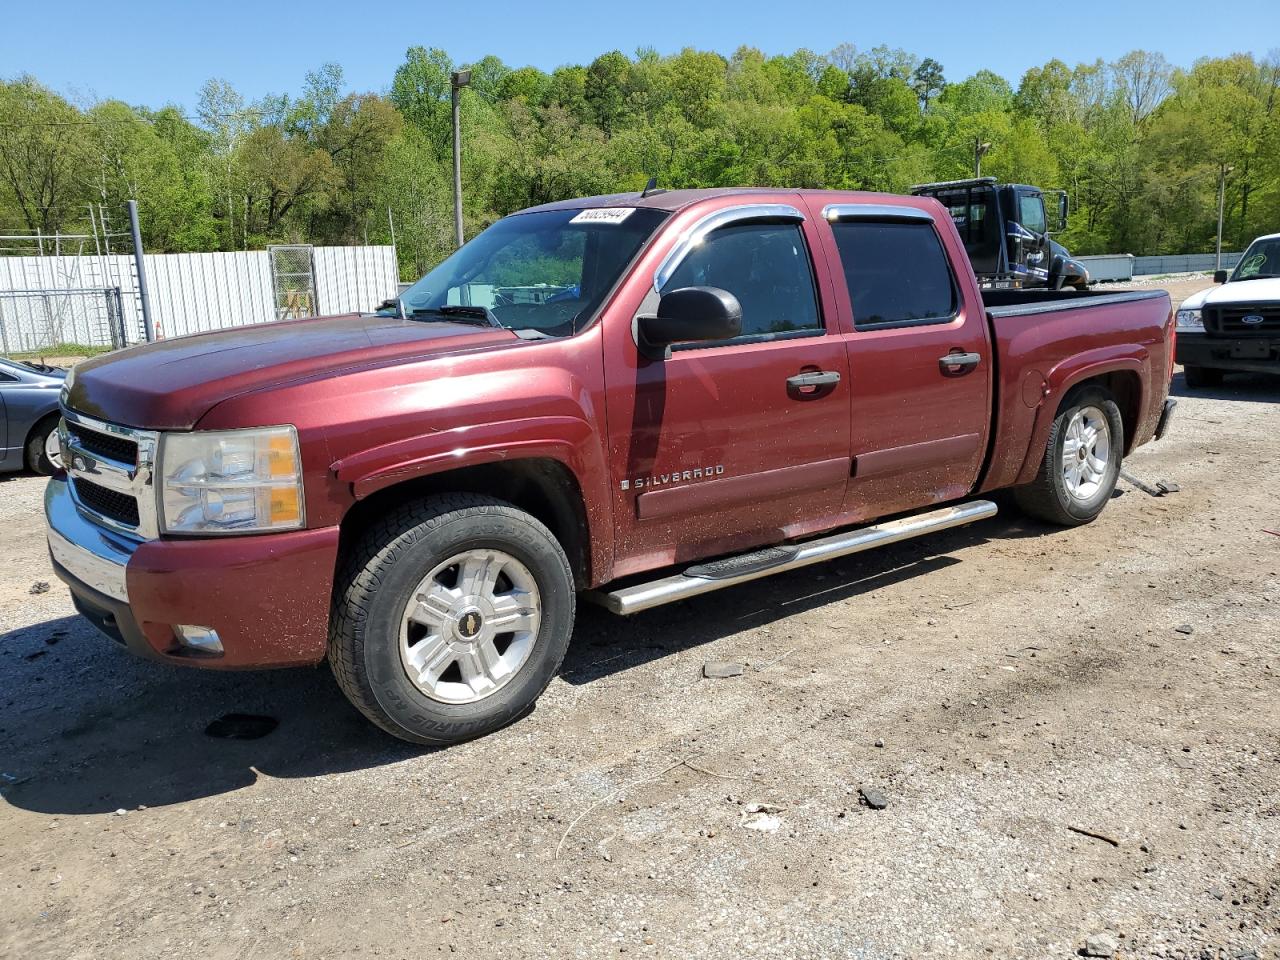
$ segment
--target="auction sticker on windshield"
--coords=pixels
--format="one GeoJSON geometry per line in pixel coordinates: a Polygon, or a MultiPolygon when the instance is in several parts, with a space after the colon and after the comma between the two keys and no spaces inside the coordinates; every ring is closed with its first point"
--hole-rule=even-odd
{"type": "Polygon", "coordinates": [[[583,223],[613,225],[621,223],[634,212],[636,208],[592,208],[582,210],[568,222],[575,224],[583,223]]]}

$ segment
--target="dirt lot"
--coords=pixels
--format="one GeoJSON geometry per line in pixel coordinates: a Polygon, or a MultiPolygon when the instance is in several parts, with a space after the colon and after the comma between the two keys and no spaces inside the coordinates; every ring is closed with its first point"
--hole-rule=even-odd
{"type": "Polygon", "coordinates": [[[23,957],[610,957],[1070,957],[1094,934],[1114,937],[1120,957],[1280,957],[1280,544],[1279,525],[1280,381],[1233,377],[1222,390],[1187,395],[1179,376],[1180,416],[1170,437],[1135,454],[1126,467],[1141,478],[1177,480],[1182,492],[1156,500],[1126,485],[1096,524],[1069,532],[1025,522],[1012,507],[980,525],[621,620],[587,607],[563,673],[527,720],[472,745],[422,754],[369,728],[342,699],[326,669],[243,675],[183,671],[130,659],[75,618],[63,588],[28,593],[52,576],[43,549],[38,478],[0,480],[0,956],[23,957]],[[235,711],[276,716],[279,728],[259,741],[222,741],[203,734],[211,719],[235,711]],[[742,678],[701,680],[704,661],[746,661],[742,678]],[[750,803],[778,806],[778,830],[747,829],[750,803]],[[885,810],[859,804],[861,786],[885,792],[885,810]]]}

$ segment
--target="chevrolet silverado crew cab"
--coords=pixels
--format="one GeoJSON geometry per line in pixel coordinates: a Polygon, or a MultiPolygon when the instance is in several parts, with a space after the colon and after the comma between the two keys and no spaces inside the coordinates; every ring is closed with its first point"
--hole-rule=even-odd
{"type": "Polygon", "coordinates": [[[1217,271],[1215,279],[1221,286],[1196,293],[1183,302],[1176,314],[1177,337],[1176,359],[1183,367],[1187,386],[1194,389],[1220,385],[1227,372],[1280,373],[1280,233],[1257,238],[1249,247],[1233,271],[1217,271]]]}
{"type": "Polygon", "coordinates": [[[50,553],[80,612],[130,650],[169,662],[222,669],[329,663],[347,697],[373,722],[402,739],[436,745],[485,734],[526,712],[556,673],[570,641],[579,592],[622,615],[993,515],[988,492],[1013,487],[1025,510],[1060,525],[1090,522],[1110,498],[1123,455],[1162,434],[1170,412],[1173,322],[1165,292],[992,291],[983,298],[948,210],[932,199],[818,191],[725,189],[591,197],[539,206],[499,220],[378,312],[244,327],[135,347],[76,366],[62,398],[64,473],[51,480],[46,497],[50,553]]]}

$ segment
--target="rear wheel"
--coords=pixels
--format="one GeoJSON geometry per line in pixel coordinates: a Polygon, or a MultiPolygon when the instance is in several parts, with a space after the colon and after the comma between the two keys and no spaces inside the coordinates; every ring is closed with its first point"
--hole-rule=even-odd
{"type": "Polygon", "coordinates": [[[433,497],[401,508],[377,523],[354,550],[336,586],[328,655],[336,678],[351,702],[374,723],[396,736],[415,743],[443,745],[477,737],[504,726],[528,710],[559,669],[572,634],[575,606],[572,574],[564,551],[547,528],[531,516],[506,503],[483,496],[457,494],[433,497]]]}
{"type": "Polygon", "coordinates": [[[1102,388],[1086,387],[1071,393],[1064,401],[1052,425],[1038,474],[1032,483],[1014,490],[1018,503],[1027,513],[1055,524],[1073,526],[1089,522],[1096,518],[1112,495],[1118,478],[1124,443],[1123,420],[1111,394],[1102,388]]]}
{"type": "Polygon", "coordinates": [[[28,437],[25,450],[25,461],[28,471],[47,476],[56,472],[61,467],[61,455],[57,432],[59,414],[52,414],[39,421],[28,437]]]}
{"type": "Polygon", "coordinates": [[[1224,371],[1218,369],[1195,366],[1184,366],[1184,377],[1187,387],[1193,389],[1200,389],[1216,387],[1223,383],[1224,371]]]}

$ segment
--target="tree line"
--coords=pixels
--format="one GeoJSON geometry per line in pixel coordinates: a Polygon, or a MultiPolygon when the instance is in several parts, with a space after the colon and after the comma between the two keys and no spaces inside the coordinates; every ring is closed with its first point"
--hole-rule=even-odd
{"type": "MultiPolygon", "coordinates": [[[[1136,50],[1115,61],[1070,65],[1056,59],[1026,72],[1017,87],[987,69],[953,82],[937,60],[882,46],[863,51],[845,43],[823,56],[806,50],[775,57],[744,46],[728,57],[690,48],[666,57],[652,50],[604,53],[588,65],[512,68],[491,55],[471,64],[472,84],[461,92],[464,205],[468,235],[521,207],[577,195],[638,190],[653,176],[664,188],[747,185],[906,191],[912,183],[972,176],[975,142],[990,143],[982,174],[1070,192],[1073,212],[1062,242],[1075,252],[1177,253],[1213,249],[1219,181],[1225,183],[1225,246],[1240,248],[1258,233],[1280,230],[1280,54],[1204,58],[1183,69],[1156,53],[1136,50]]],[[[226,80],[208,80],[192,115],[173,105],[154,109],[111,100],[77,105],[27,75],[0,84],[0,232],[87,232],[88,205],[138,200],[146,249],[163,252],[253,249],[275,242],[388,243],[394,233],[404,277],[417,276],[450,252],[452,240],[450,72],[459,68],[442,49],[413,46],[383,92],[351,93],[339,65],[327,64],[306,76],[299,92],[248,101],[226,80]]]]}

